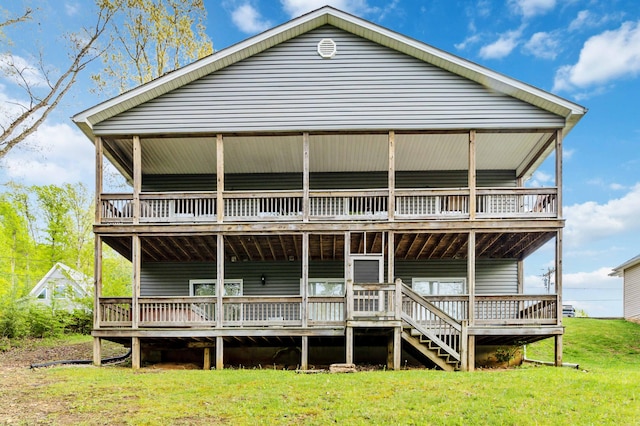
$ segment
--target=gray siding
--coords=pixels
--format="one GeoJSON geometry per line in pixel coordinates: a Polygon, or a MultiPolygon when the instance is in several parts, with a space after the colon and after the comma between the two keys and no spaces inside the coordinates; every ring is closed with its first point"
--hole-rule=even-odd
{"type": "MultiPolygon", "coordinates": [[[[476,262],[476,294],[517,294],[517,261],[510,259],[481,259],[476,262]]],[[[417,277],[426,278],[467,278],[467,260],[430,260],[428,261],[409,261],[397,262],[395,268],[396,277],[401,278],[407,285],[411,285],[412,279],[417,277]]]]}
{"type": "MultiPolygon", "coordinates": [[[[225,275],[227,279],[243,279],[243,295],[298,295],[300,291],[301,262],[276,262],[232,263],[226,262],[225,267],[225,275]],[[263,274],[266,278],[266,285],[261,285],[260,279],[263,274]]],[[[189,296],[189,279],[199,279],[216,278],[216,266],[212,263],[191,262],[193,263],[144,263],[141,273],[141,293],[142,297],[165,296],[189,296]]],[[[476,272],[476,294],[517,294],[517,265],[515,260],[504,259],[494,260],[482,260],[477,261],[476,272]]],[[[400,261],[395,264],[396,276],[410,286],[413,277],[432,277],[436,278],[455,277],[467,277],[466,260],[431,260],[429,261],[400,261]]],[[[310,278],[336,278],[344,276],[344,261],[332,261],[330,262],[309,262],[310,278]]]]}
{"type": "MultiPolygon", "coordinates": [[[[280,174],[235,174],[225,176],[225,189],[230,191],[237,190],[289,190],[302,189],[302,174],[288,173],[280,174]]],[[[361,173],[311,173],[310,178],[311,189],[351,189],[386,188],[388,184],[387,174],[383,172],[361,173]]],[[[146,192],[183,191],[216,191],[216,180],[215,175],[144,175],[141,189],[146,192]]],[[[468,171],[454,171],[396,172],[396,188],[454,188],[467,186],[468,171]]],[[[477,182],[479,187],[512,187],[516,185],[515,172],[498,170],[494,171],[484,170],[477,172],[477,182]]]]}
{"type": "Polygon", "coordinates": [[[399,52],[327,25],[285,42],[95,125],[93,129],[96,134],[151,134],[175,132],[211,132],[388,129],[556,128],[564,125],[563,118],[506,95],[489,90],[481,85],[399,52]],[[316,52],[317,43],[324,38],[331,38],[337,42],[338,54],[332,59],[323,59],[316,52]]]}
{"type": "Polygon", "coordinates": [[[625,319],[629,319],[640,320],[640,265],[636,265],[624,271],[624,311],[623,309],[625,319]]]}

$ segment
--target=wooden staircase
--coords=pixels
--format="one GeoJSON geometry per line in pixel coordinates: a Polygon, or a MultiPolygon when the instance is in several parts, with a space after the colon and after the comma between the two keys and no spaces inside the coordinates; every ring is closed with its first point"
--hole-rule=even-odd
{"type": "Polygon", "coordinates": [[[446,371],[453,371],[461,369],[464,353],[463,325],[407,287],[403,285],[402,322],[403,327],[402,336],[404,341],[440,368],[446,371]]]}

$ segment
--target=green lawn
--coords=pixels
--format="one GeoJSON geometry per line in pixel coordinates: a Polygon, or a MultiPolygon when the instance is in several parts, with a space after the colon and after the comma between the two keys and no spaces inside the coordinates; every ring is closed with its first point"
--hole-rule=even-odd
{"type": "MultiPolygon", "coordinates": [[[[44,416],[53,424],[330,424],[433,424],[584,425],[595,424],[636,425],[640,418],[640,326],[615,320],[571,319],[566,321],[565,362],[580,363],[580,369],[528,366],[506,370],[483,370],[470,373],[421,370],[359,372],[354,374],[297,374],[291,371],[257,370],[227,370],[219,371],[131,369],[119,367],[41,369],[30,373],[24,399],[49,401],[51,408],[44,416]]],[[[552,340],[530,345],[527,349],[528,358],[552,360],[552,340]]],[[[0,390],[0,400],[10,396],[0,390]]]]}

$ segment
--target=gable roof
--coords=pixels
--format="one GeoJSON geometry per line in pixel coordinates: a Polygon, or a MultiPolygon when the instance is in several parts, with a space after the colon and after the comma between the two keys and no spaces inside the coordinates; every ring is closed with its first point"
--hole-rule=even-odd
{"type": "Polygon", "coordinates": [[[59,262],[54,265],[34,287],[30,292],[28,296],[37,296],[46,286],[49,281],[57,271],[61,271],[62,275],[69,279],[69,282],[74,286],[76,290],[80,292],[84,295],[88,295],[88,288],[90,284],[90,279],[82,273],[73,269],[62,263],[59,262]]]}
{"type": "Polygon", "coordinates": [[[321,8],[236,44],[97,105],[75,115],[72,119],[90,139],[94,139],[93,125],[194,81],[207,75],[264,51],[283,42],[327,24],[429,63],[483,85],[491,90],[506,94],[564,118],[565,122],[563,133],[568,133],[586,112],[584,107],[557,96],[421,42],[328,6],[321,8]]]}
{"type": "Polygon", "coordinates": [[[640,255],[638,255],[633,258],[613,269],[612,273],[608,275],[613,276],[623,277],[624,271],[625,270],[640,264],[640,255]]]}

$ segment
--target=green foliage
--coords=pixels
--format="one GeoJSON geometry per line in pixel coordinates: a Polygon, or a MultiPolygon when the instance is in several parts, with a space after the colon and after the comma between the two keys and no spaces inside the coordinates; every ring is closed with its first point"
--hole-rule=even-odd
{"type": "Polygon", "coordinates": [[[100,6],[116,13],[110,28],[110,43],[113,48],[102,57],[104,68],[98,73],[91,76],[99,90],[115,89],[119,93],[148,82],[169,72],[212,53],[212,44],[205,31],[206,11],[203,0],[99,0],[100,6]]]}

